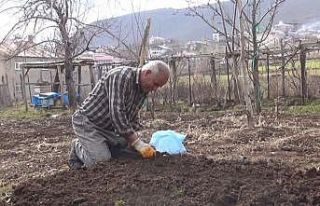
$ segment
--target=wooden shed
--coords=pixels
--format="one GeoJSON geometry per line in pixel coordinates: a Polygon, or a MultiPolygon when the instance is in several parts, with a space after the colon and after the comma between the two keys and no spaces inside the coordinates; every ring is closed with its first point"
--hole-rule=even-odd
{"type": "MultiPolygon", "coordinates": [[[[26,105],[26,110],[29,102],[34,94],[45,92],[56,92],[63,93],[67,92],[66,89],[64,62],[62,61],[53,61],[51,62],[25,62],[20,65],[21,71],[21,86],[23,99],[26,105]],[[32,70],[38,70],[40,75],[37,79],[30,79],[28,75],[32,70]]],[[[75,84],[76,88],[75,89],[80,98],[80,102],[85,98],[95,85],[96,80],[95,73],[93,69],[94,61],[92,60],[73,60],[73,77],[75,84]]]]}

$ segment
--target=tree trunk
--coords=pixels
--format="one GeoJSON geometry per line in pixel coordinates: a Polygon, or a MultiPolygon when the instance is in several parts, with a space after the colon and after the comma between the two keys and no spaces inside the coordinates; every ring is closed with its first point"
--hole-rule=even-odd
{"type": "Polygon", "coordinates": [[[65,49],[65,60],[64,64],[65,68],[65,80],[67,85],[68,99],[69,103],[69,107],[74,110],[77,108],[77,104],[75,90],[75,85],[73,77],[73,68],[72,57],[70,49],[70,45],[68,45],[65,49]]]}
{"type": "Polygon", "coordinates": [[[258,52],[257,33],[257,26],[258,26],[256,22],[257,9],[257,5],[256,0],[253,0],[252,20],[252,30],[253,50],[253,58],[252,62],[253,78],[254,93],[255,101],[255,110],[258,115],[261,111],[261,107],[260,98],[261,100],[260,87],[259,76],[258,65],[259,59],[258,52]]]}
{"type": "Polygon", "coordinates": [[[190,58],[187,58],[188,62],[188,67],[187,65],[188,69],[188,78],[189,92],[189,104],[191,107],[192,103],[192,95],[191,80],[191,65],[190,58]]]}
{"type": "Polygon", "coordinates": [[[171,102],[175,104],[176,102],[177,86],[177,71],[176,60],[177,59],[173,58],[169,61],[170,68],[172,72],[172,89],[171,98],[171,102]]]}
{"type": "Polygon", "coordinates": [[[21,87],[21,91],[25,106],[25,111],[28,112],[28,107],[26,94],[25,79],[25,71],[23,66],[22,69],[22,74],[20,75],[21,87]]]}
{"type": "Polygon", "coordinates": [[[233,54],[231,67],[232,73],[233,87],[234,99],[236,104],[240,104],[241,101],[242,103],[243,98],[241,96],[241,90],[239,80],[239,73],[237,69],[239,68],[238,61],[236,55],[233,54]]]}
{"type": "Polygon", "coordinates": [[[226,48],[225,62],[226,66],[227,78],[228,86],[227,88],[228,100],[231,101],[231,91],[230,78],[230,74],[229,63],[229,59],[227,51],[227,50],[226,48]]]}
{"type": "Polygon", "coordinates": [[[301,96],[303,104],[305,104],[305,102],[307,98],[307,87],[306,72],[307,74],[306,69],[306,52],[304,48],[302,46],[301,49],[300,57],[301,71],[301,96]]]}
{"type": "Polygon", "coordinates": [[[240,16],[240,69],[243,89],[243,93],[246,107],[246,111],[248,124],[249,128],[254,126],[254,116],[253,109],[250,97],[250,93],[249,82],[250,82],[246,66],[246,55],[245,50],[246,46],[245,33],[245,24],[243,15],[242,4],[241,0],[237,0],[238,4],[237,3],[240,16]]]}
{"type": "Polygon", "coordinates": [[[73,78],[72,69],[73,66],[71,61],[68,60],[65,64],[65,72],[66,78],[65,76],[67,86],[68,96],[69,104],[70,108],[75,109],[77,108],[77,104],[75,90],[75,86],[73,78]]]}
{"type": "Polygon", "coordinates": [[[65,79],[67,87],[69,108],[70,107],[73,111],[77,108],[77,104],[75,90],[75,83],[73,77],[73,64],[72,45],[67,28],[67,24],[68,14],[64,14],[67,16],[63,16],[62,13],[59,17],[60,20],[59,25],[59,29],[61,33],[63,45],[64,47],[64,55],[65,53],[64,59],[65,79]]]}
{"type": "Polygon", "coordinates": [[[267,71],[267,98],[270,99],[270,66],[269,57],[270,59],[269,54],[267,54],[267,60],[266,64],[268,65],[266,65],[267,69],[266,67],[267,71]]]}

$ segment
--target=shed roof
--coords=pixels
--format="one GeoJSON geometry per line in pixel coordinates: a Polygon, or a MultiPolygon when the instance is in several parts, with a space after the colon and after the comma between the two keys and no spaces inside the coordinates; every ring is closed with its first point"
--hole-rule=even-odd
{"type": "MultiPolygon", "coordinates": [[[[32,68],[33,69],[55,69],[59,66],[63,66],[64,65],[64,61],[50,61],[46,62],[29,62],[21,63],[20,67],[22,68],[22,67],[26,69],[32,68]]],[[[94,61],[92,60],[84,60],[76,59],[78,60],[74,60],[73,63],[74,66],[79,66],[94,65],[94,61]]]]}

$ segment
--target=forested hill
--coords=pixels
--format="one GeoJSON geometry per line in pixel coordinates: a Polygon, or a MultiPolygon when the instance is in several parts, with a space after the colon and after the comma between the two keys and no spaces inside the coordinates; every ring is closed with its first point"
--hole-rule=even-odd
{"type": "MultiPolygon", "coordinates": [[[[127,33],[129,34],[128,38],[129,42],[134,42],[134,40],[137,35],[135,27],[137,19],[144,20],[149,17],[152,19],[151,31],[151,35],[184,41],[193,40],[201,40],[211,38],[212,30],[201,19],[187,15],[188,11],[187,9],[178,9],[167,8],[165,9],[159,9],[130,14],[114,18],[117,23],[121,24],[122,34],[127,33]]],[[[274,22],[277,23],[281,20],[288,23],[294,23],[303,24],[318,21],[320,21],[320,0],[287,0],[281,6],[274,22]]],[[[104,45],[110,43],[111,40],[106,38],[105,36],[98,36],[93,43],[95,45],[104,45]]],[[[271,3],[264,1],[265,8],[271,3]]],[[[225,4],[230,4],[230,2],[225,2],[225,4]]],[[[233,7],[227,6],[225,8],[231,8],[233,7]]],[[[101,21],[108,21],[107,19],[101,21]]],[[[231,10],[226,12],[232,12],[231,10]]]]}

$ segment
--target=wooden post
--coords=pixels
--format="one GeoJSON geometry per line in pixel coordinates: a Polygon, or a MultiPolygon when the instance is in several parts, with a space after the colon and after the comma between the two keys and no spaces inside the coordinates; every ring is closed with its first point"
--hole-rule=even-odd
{"type": "Polygon", "coordinates": [[[51,91],[54,91],[54,84],[53,80],[52,71],[51,70],[49,71],[50,79],[51,91]]]}
{"type": "Polygon", "coordinates": [[[60,82],[60,78],[58,70],[58,66],[57,66],[55,71],[55,75],[53,81],[52,91],[55,92],[59,93],[57,92],[59,92],[60,82]]]}
{"type": "Polygon", "coordinates": [[[25,69],[23,65],[22,67],[22,75],[20,75],[21,87],[22,96],[24,101],[25,107],[25,111],[28,112],[28,107],[26,95],[25,79],[25,69]]]}
{"type": "Polygon", "coordinates": [[[1,107],[6,105],[5,98],[6,100],[5,89],[5,85],[4,78],[2,75],[1,79],[2,85],[0,82],[0,109],[1,107]]]}
{"type": "Polygon", "coordinates": [[[93,66],[91,65],[89,65],[90,80],[91,84],[91,88],[92,90],[95,86],[95,80],[93,72],[93,66]]]}
{"type": "Polygon", "coordinates": [[[5,97],[4,92],[1,92],[5,90],[4,89],[5,85],[4,84],[0,84],[0,108],[4,105],[5,105],[4,101],[5,97]]]}
{"type": "Polygon", "coordinates": [[[286,96],[285,83],[285,64],[284,49],[284,44],[282,38],[280,42],[281,53],[281,57],[282,65],[281,69],[282,81],[282,96],[286,96]]]}
{"type": "Polygon", "coordinates": [[[146,28],[145,26],[144,34],[141,45],[140,44],[139,53],[139,66],[140,68],[143,64],[144,65],[145,60],[148,55],[147,47],[150,30],[151,24],[151,20],[149,17],[147,20],[146,28]]]}
{"type": "Polygon", "coordinates": [[[227,80],[228,85],[227,89],[228,95],[228,100],[231,101],[231,90],[230,75],[229,61],[228,52],[227,54],[227,49],[226,47],[225,60],[226,64],[227,80]]]}
{"type": "Polygon", "coordinates": [[[211,75],[211,83],[213,87],[214,97],[217,102],[217,86],[218,88],[217,83],[216,72],[215,61],[214,57],[210,57],[210,61],[211,75]]]}
{"type": "MultiPolygon", "coordinates": [[[[143,36],[142,41],[140,46],[138,55],[139,67],[141,67],[143,66],[148,55],[148,42],[150,30],[151,24],[151,20],[149,17],[147,20],[146,27],[145,27],[143,36]]],[[[151,111],[151,115],[152,119],[155,119],[154,113],[155,115],[154,108],[154,99],[152,99],[151,111]]],[[[147,108],[149,108],[150,101],[149,103],[149,101],[147,96],[146,101],[147,108]]],[[[154,94],[153,93],[151,98],[154,98],[154,94]]]]}
{"type": "Polygon", "coordinates": [[[57,70],[59,79],[60,91],[61,95],[60,99],[61,97],[61,103],[63,107],[64,104],[64,90],[63,83],[62,70],[61,72],[62,67],[59,65],[57,65],[57,70]]]}
{"type": "Polygon", "coordinates": [[[304,49],[302,45],[300,45],[301,49],[300,56],[301,72],[301,96],[303,104],[305,104],[305,101],[307,97],[307,86],[306,73],[307,75],[306,66],[306,52],[305,47],[304,49]]]}
{"type": "Polygon", "coordinates": [[[266,64],[267,68],[266,68],[267,70],[267,98],[270,99],[270,65],[269,58],[270,56],[268,52],[267,57],[267,63],[266,61],[267,66],[266,64]]]}
{"type": "Polygon", "coordinates": [[[26,75],[27,76],[28,88],[30,100],[32,99],[32,94],[31,89],[30,80],[28,72],[30,68],[29,68],[26,75]]]}
{"type": "Polygon", "coordinates": [[[190,57],[188,57],[188,76],[189,90],[189,104],[191,107],[192,103],[192,95],[191,80],[191,68],[190,57]]]}
{"type": "MultiPolygon", "coordinates": [[[[101,79],[102,75],[102,66],[98,66],[98,80],[101,79]]],[[[107,66],[106,67],[107,69],[107,66]]]]}
{"type": "Polygon", "coordinates": [[[177,74],[176,59],[174,58],[172,58],[169,63],[171,71],[172,71],[172,87],[171,98],[171,102],[175,104],[176,100],[177,88],[177,74]]]}
{"type": "Polygon", "coordinates": [[[78,66],[78,86],[77,91],[79,96],[81,97],[81,86],[80,85],[82,81],[82,79],[81,66],[78,66]]]}

